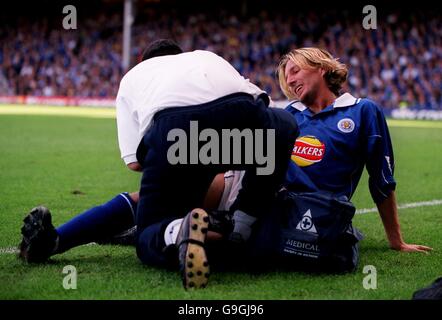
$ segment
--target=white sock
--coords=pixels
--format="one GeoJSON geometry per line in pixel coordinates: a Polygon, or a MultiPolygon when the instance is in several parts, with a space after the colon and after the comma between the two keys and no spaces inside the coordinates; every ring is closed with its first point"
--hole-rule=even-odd
{"type": "Polygon", "coordinates": [[[177,243],[176,242],[176,241],[183,219],[184,218],[178,219],[171,221],[168,226],[166,228],[164,235],[164,239],[166,246],[177,243]]]}
{"type": "Polygon", "coordinates": [[[243,238],[243,240],[248,240],[250,236],[252,231],[251,227],[253,224],[257,219],[256,217],[251,216],[240,210],[236,210],[234,213],[233,217],[234,223],[234,228],[233,232],[235,232],[241,234],[243,238]]]}

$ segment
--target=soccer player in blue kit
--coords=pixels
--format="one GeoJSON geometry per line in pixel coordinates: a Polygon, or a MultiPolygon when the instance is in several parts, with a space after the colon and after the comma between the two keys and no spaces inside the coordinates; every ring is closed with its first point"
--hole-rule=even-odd
{"type": "MultiPolygon", "coordinates": [[[[283,57],[278,67],[278,75],[281,88],[288,99],[292,101],[286,109],[295,117],[301,133],[294,144],[291,162],[286,177],[286,189],[297,192],[305,192],[323,190],[351,199],[359,182],[364,166],[368,167],[370,194],[377,205],[391,249],[407,252],[427,252],[432,249],[428,246],[406,243],[401,234],[395,195],[394,158],[389,132],[383,113],[376,103],[368,99],[355,98],[349,93],[340,94],[341,88],[347,77],[347,67],[326,51],[318,48],[302,48],[293,50],[283,57]]],[[[133,226],[132,212],[137,200],[137,194],[118,196],[104,205],[90,209],[56,230],[67,244],[61,252],[75,246],[115,234],[133,226]],[[87,236],[76,237],[83,230],[87,229],[87,236]],[[88,219],[97,222],[95,226],[87,223],[88,219]],[[110,225],[115,227],[110,231],[110,225]]],[[[228,210],[234,202],[240,188],[244,171],[231,171],[217,176],[208,191],[208,202],[215,202],[220,210],[228,210]]],[[[166,230],[165,237],[175,237],[180,224],[166,230]]],[[[60,253],[56,251],[52,253],[46,253],[45,260],[54,253],[60,253]]]]}
{"type": "Polygon", "coordinates": [[[349,92],[339,95],[342,85],[346,80],[348,71],[346,66],[338,61],[327,51],[317,48],[302,48],[293,50],[282,58],[278,68],[278,75],[281,88],[289,100],[295,100],[286,108],[297,120],[300,130],[300,135],[296,141],[292,157],[297,166],[292,163],[288,171],[287,180],[288,189],[312,188],[330,191],[337,195],[345,195],[350,200],[359,182],[365,164],[369,175],[369,186],[371,195],[377,206],[391,248],[400,251],[416,251],[425,252],[432,249],[426,246],[406,243],[401,234],[395,192],[396,183],[393,177],[394,169],[394,159],[392,146],[387,124],[381,109],[376,103],[368,99],[355,98],[349,92]]]}
{"type": "MultiPolygon", "coordinates": [[[[396,183],[393,176],[394,170],[394,159],[392,145],[386,121],[381,109],[375,102],[369,99],[354,98],[350,93],[339,94],[347,77],[348,69],[328,52],[318,48],[299,48],[291,51],[281,59],[277,71],[281,89],[291,102],[286,108],[296,119],[300,132],[293,149],[292,158],[286,177],[286,189],[296,192],[328,191],[339,197],[344,196],[349,200],[354,194],[365,165],[369,175],[369,187],[372,198],[376,204],[386,232],[390,247],[396,250],[410,252],[414,251],[423,252],[431,251],[431,247],[406,243],[401,234],[395,194],[396,183]]],[[[221,209],[229,208],[232,201],[222,199],[234,199],[241,182],[241,172],[235,171],[226,174],[224,192],[221,202],[221,209]]]]}

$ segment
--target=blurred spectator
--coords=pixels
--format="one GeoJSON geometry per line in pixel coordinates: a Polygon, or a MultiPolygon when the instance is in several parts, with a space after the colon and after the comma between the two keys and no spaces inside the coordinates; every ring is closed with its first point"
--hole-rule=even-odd
{"type": "MultiPolygon", "coordinates": [[[[274,100],[285,99],[276,82],[274,71],[280,56],[295,46],[323,46],[351,67],[346,88],[359,97],[370,96],[386,109],[401,106],[442,109],[442,22],[436,13],[415,14],[391,13],[384,19],[378,19],[378,27],[375,31],[362,29],[361,16],[337,11],[286,13],[263,12],[252,16],[241,16],[227,11],[207,13],[181,14],[173,10],[164,11],[149,9],[138,16],[133,28],[132,64],[137,63],[143,48],[157,38],[171,37],[180,43],[185,50],[203,49],[212,50],[227,59],[243,74],[269,93],[274,100]]],[[[78,30],[64,30],[60,28],[50,28],[50,21],[46,19],[36,22],[21,22],[16,25],[0,25],[0,95],[29,95],[95,97],[112,97],[116,95],[123,72],[121,68],[122,50],[122,17],[120,12],[110,15],[101,14],[78,22],[78,30]]]]}

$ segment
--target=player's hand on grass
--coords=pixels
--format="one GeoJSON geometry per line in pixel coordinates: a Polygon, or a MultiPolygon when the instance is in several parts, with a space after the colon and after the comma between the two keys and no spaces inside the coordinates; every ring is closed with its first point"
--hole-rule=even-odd
{"type": "Polygon", "coordinates": [[[397,245],[391,245],[391,248],[402,252],[421,252],[426,253],[428,254],[432,249],[432,248],[427,246],[421,245],[412,244],[408,244],[404,242],[401,243],[397,245]]]}

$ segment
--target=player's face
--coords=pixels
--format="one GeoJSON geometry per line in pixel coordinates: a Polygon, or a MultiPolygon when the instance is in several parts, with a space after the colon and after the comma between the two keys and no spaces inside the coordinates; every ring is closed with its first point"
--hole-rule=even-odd
{"type": "Polygon", "coordinates": [[[290,91],[296,98],[308,106],[310,101],[313,101],[317,94],[321,84],[324,80],[320,69],[314,68],[301,68],[293,62],[294,61],[289,60],[286,65],[285,70],[285,78],[290,91]]]}

